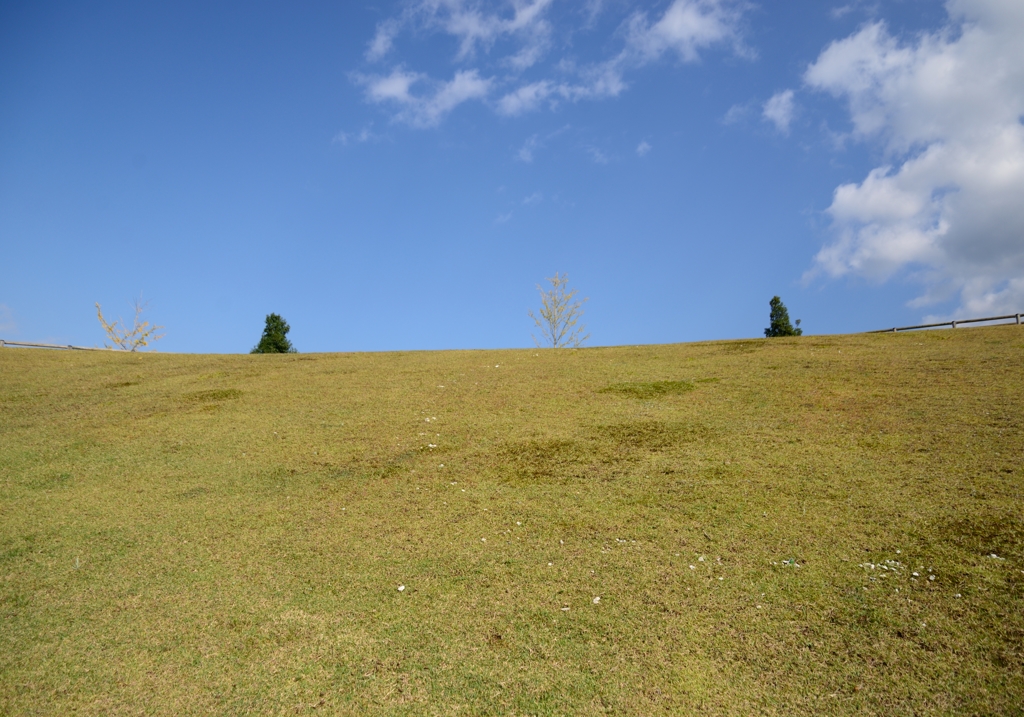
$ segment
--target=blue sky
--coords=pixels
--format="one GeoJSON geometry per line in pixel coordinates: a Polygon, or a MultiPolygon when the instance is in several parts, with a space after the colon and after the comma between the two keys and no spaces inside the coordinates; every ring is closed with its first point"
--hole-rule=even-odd
{"type": "Polygon", "coordinates": [[[660,2],[411,0],[397,3],[4,3],[0,19],[0,338],[102,345],[94,303],[123,316],[140,291],[149,304],[147,317],[167,327],[160,351],[245,352],[257,342],[267,312],[283,314],[299,351],[359,351],[530,346],[537,284],[560,270],[585,297],[591,346],[761,336],[775,293],[812,334],[860,331],[948,316],[1024,311],[1024,5],[1017,0],[764,1],[668,0],[660,2]]]}

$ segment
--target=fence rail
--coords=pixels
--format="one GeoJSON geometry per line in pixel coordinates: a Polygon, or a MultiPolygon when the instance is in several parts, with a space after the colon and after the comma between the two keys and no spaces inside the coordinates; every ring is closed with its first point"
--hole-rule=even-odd
{"type": "Polygon", "coordinates": [[[110,349],[91,347],[86,347],[70,345],[59,345],[42,343],[17,342],[0,339],[0,348],[11,347],[34,348],[54,349],[75,350],[82,350],[105,351],[110,349]]]}
{"type": "Polygon", "coordinates": [[[951,321],[921,325],[901,327],[895,327],[887,329],[871,331],[866,333],[895,333],[900,331],[944,327],[948,326],[954,328],[961,324],[1010,320],[1015,320],[1016,324],[1021,325],[1022,313],[1001,316],[955,320],[951,321]]]}

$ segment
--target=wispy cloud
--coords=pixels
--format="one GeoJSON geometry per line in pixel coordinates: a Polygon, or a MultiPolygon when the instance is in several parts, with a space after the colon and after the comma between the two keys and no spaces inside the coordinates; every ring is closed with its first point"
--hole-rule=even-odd
{"type": "Polygon", "coordinates": [[[378,24],[375,35],[368,45],[366,59],[371,62],[382,60],[394,49],[397,38],[406,29],[445,33],[457,41],[456,60],[471,59],[480,52],[488,52],[499,38],[511,37],[517,39],[520,46],[518,51],[504,59],[509,65],[522,69],[530,66],[542,56],[549,42],[552,27],[543,15],[554,0],[515,1],[511,3],[511,15],[498,9],[489,9],[486,4],[469,0],[420,0],[407,6],[403,12],[378,24]]]}
{"type": "Polygon", "coordinates": [[[497,13],[488,13],[477,5],[459,0],[430,0],[423,5],[432,7],[432,19],[443,27],[445,31],[460,39],[459,60],[473,54],[478,48],[489,49],[497,38],[507,35],[519,35],[527,48],[538,47],[550,33],[550,27],[543,17],[543,13],[551,4],[552,0],[534,0],[530,2],[513,3],[513,17],[503,17],[497,13]]]}
{"type": "Polygon", "coordinates": [[[495,220],[495,224],[501,224],[506,223],[511,220],[513,216],[513,212],[509,210],[509,212],[498,215],[495,220]]]}
{"type": "Polygon", "coordinates": [[[854,11],[855,7],[851,4],[834,7],[830,12],[830,16],[834,19],[840,19],[854,11]]]}
{"type": "Polygon", "coordinates": [[[638,156],[642,157],[651,151],[652,147],[647,141],[641,141],[637,147],[635,151],[638,156]]]}
{"type": "Polygon", "coordinates": [[[539,192],[534,192],[523,199],[522,202],[523,205],[529,205],[537,203],[543,201],[543,194],[539,192]]]}
{"type": "Polygon", "coordinates": [[[371,62],[379,61],[389,54],[394,45],[394,41],[401,29],[401,23],[395,19],[388,19],[378,25],[376,33],[374,37],[369,44],[366,54],[366,59],[371,62]]]}
{"type": "Polygon", "coordinates": [[[852,13],[860,12],[869,16],[876,16],[880,9],[878,0],[857,0],[847,4],[835,7],[829,13],[832,19],[836,20],[840,20],[852,13]]]}
{"type": "Polygon", "coordinates": [[[391,74],[383,77],[375,76],[361,79],[367,87],[368,98],[372,101],[379,102],[391,100],[403,103],[409,103],[415,100],[409,92],[413,84],[423,79],[425,76],[412,72],[406,72],[400,69],[394,69],[391,74]]]}
{"type": "Polygon", "coordinates": [[[609,163],[609,159],[599,148],[592,146],[585,148],[594,163],[604,165],[609,163]]]}
{"type": "MultiPolygon", "coordinates": [[[[554,0],[512,0],[503,4],[492,0],[416,0],[398,15],[379,24],[366,52],[367,62],[378,62],[394,54],[404,32],[416,37],[438,32],[455,40],[454,62],[475,64],[476,68],[459,70],[451,82],[473,87],[469,94],[452,91],[450,102],[443,86],[429,94],[415,94],[414,87],[440,84],[400,65],[388,75],[354,76],[368,87],[367,100],[395,107],[395,119],[417,126],[433,126],[463,100],[488,98],[492,90],[501,95],[489,104],[501,115],[514,116],[567,102],[617,97],[628,88],[625,74],[670,54],[686,62],[697,62],[701,52],[717,45],[731,46],[736,53],[750,55],[741,42],[740,21],[746,5],[740,0],[673,0],[661,14],[634,12],[623,20],[624,42],[618,52],[601,60],[580,64],[565,56],[543,63],[557,44],[551,40],[558,29],[569,38],[577,28],[556,28],[548,14],[554,0]],[[534,77],[523,76],[528,69],[534,77]]],[[[600,2],[591,2],[583,12],[568,15],[586,23],[606,10],[600,2]]]]}
{"type": "Polygon", "coordinates": [[[556,90],[556,86],[549,81],[544,80],[524,85],[505,95],[499,100],[497,106],[499,113],[509,116],[515,116],[536,109],[539,104],[551,96],[556,90]]]}
{"type": "Polygon", "coordinates": [[[381,136],[371,131],[372,122],[357,132],[347,132],[343,130],[338,132],[332,139],[332,144],[339,144],[343,146],[348,146],[352,144],[360,144],[378,140],[381,136]]]}
{"type": "Polygon", "coordinates": [[[566,125],[547,133],[542,136],[534,134],[527,138],[519,149],[515,152],[515,159],[525,163],[530,163],[534,161],[536,151],[544,147],[547,143],[566,132],[570,130],[570,125],[566,125]]]}
{"type": "Polygon", "coordinates": [[[606,0],[586,0],[582,4],[582,13],[584,17],[583,29],[590,29],[594,27],[599,16],[603,13],[606,4],[606,0]]]}
{"type": "Polygon", "coordinates": [[[751,107],[751,103],[739,103],[731,106],[722,118],[722,122],[727,125],[735,124],[741,121],[750,113],[751,107]]]}
{"type": "Polygon", "coordinates": [[[661,17],[652,22],[646,13],[636,13],[629,21],[629,49],[645,61],[652,61],[671,51],[686,63],[698,61],[700,51],[722,43],[730,43],[738,54],[750,53],[741,43],[739,33],[739,22],[742,15],[743,5],[723,0],[674,0],[661,17]]]}
{"type": "Polygon", "coordinates": [[[357,78],[366,88],[366,96],[372,102],[389,105],[396,108],[395,119],[419,127],[436,126],[443,118],[460,104],[475,99],[481,99],[487,96],[493,81],[488,78],[481,78],[476,70],[461,70],[456,72],[451,81],[438,83],[430,80],[423,75],[397,68],[388,76],[361,76],[357,78]],[[416,85],[427,85],[427,90],[421,94],[415,94],[412,89],[416,85]]]}
{"type": "Polygon", "coordinates": [[[524,85],[503,96],[497,103],[497,108],[500,114],[511,116],[519,115],[536,109],[547,100],[553,107],[559,100],[577,101],[583,99],[595,99],[616,96],[626,89],[626,85],[618,68],[613,64],[606,63],[602,65],[585,69],[576,82],[562,82],[556,83],[545,80],[524,85]]]}
{"type": "Polygon", "coordinates": [[[787,134],[794,117],[796,109],[794,100],[795,94],[791,88],[777,93],[763,104],[762,116],[765,121],[771,122],[780,133],[787,134]]]}
{"type": "Polygon", "coordinates": [[[515,157],[520,161],[526,163],[531,163],[534,158],[534,152],[538,146],[538,140],[537,135],[533,135],[528,138],[517,152],[515,157]]]}

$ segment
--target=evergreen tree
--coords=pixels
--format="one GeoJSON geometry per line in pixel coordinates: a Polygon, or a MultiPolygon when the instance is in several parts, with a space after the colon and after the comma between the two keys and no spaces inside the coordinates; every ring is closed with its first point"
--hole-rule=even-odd
{"type": "MultiPolygon", "coordinates": [[[[771,311],[770,314],[770,327],[765,329],[764,332],[766,337],[797,336],[802,335],[802,329],[793,327],[790,321],[788,311],[779,296],[774,296],[770,302],[771,311]]],[[[797,323],[798,327],[800,322],[798,319],[797,323]]]]}
{"type": "Polygon", "coordinates": [[[266,324],[261,338],[257,346],[249,353],[256,354],[283,353],[297,353],[286,336],[290,329],[288,323],[279,315],[273,313],[266,316],[266,324]]]}

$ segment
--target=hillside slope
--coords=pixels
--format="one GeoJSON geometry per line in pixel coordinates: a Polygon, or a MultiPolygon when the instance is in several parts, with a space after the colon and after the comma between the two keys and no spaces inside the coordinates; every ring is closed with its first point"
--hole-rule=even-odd
{"type": "Polygon", "coordinates": [[[1013,713],[1024,701],[1024,329],[1010,326],[926,332],[587,349],[213,357],[0,349],[0,714],[306,714],[679,714],[701,709],[713,714],[1013,713]]]}

